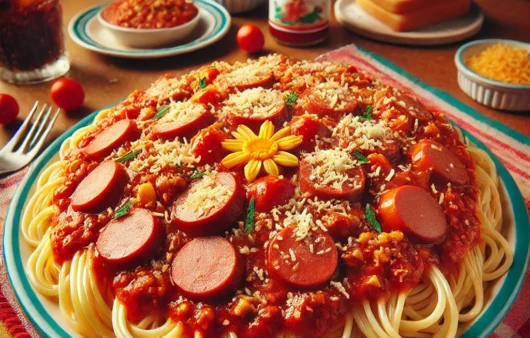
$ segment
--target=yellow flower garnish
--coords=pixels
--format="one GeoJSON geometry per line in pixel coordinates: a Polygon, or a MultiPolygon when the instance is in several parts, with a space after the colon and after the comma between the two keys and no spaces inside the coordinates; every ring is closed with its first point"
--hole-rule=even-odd
{"type": "Polygon", "coordinates": [[[274,134],[274,125],[268,120],[261,125],[258,137],[251,129],[244,125],[239,125],[236,131],[231,134],[236,138],[222,142],[222,147],[227,150],[233,153],[226,156],[221,162],[225,167],[230,168],[246,163],[244,170],[245,176],[248,182],[253,182],[259,174],[262,166],[269,175],[275,176],[279,176],[279,170],[277,164],[287,167],[294,167],[298,166],[298,157],[285,151],[299,147],[303,140],[301,136],[290,135],[290,127],[285,127],[274,134]]]}

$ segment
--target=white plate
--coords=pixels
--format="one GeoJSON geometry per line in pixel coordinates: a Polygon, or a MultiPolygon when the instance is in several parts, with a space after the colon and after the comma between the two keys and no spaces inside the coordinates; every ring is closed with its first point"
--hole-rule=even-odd
{"type": "Polygon", "coordinates": [[[437,45],[450,43],[462,40],[474,35],[481,29],[484,19],[484,15],[478,6],[473,3],[469,12],[465,15],[446,21],[436,24],[431,25],[415,31],[405,32],[396,32],[375,18],[370,15],[357,5],[355,0],[337,0],[334,8],[337,21],[346,28],[357,34],[380,41],[389,42],[398,44],[417,45],[437,45]]]}
{"type": "Polygon", "coordinates": [[[228,32],[231,23],[231,19],[230,15],[224,7],[214,2],[203,0],[195,0],[194,2],[200,10],[199,12],[200,18],[199,22],[190,36],[178,45],[161,48],[151,49],[140,49],[130,48],[117,41],[108,29],[101,25],[97,19],[97,14],[105,5],[97,6],[81,12],[71,19],[68,28],[68,32],[73,41],[84,48],[107,55],[120,57],[146,59],[163,57],[188,53],[208,46],[218,41],[228,32]]]}

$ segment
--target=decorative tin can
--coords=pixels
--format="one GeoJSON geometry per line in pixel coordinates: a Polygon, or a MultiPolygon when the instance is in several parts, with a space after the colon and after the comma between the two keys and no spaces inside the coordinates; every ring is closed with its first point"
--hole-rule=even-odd
{"type": "Polygon", "coordinates": [[[331,0],[270,0],[269,5],[269,28],[272,36],[280,43],[293,46],[306,46],[319,43],[327,38],[329,27],[329,21],[331,6],[331,0]]]}

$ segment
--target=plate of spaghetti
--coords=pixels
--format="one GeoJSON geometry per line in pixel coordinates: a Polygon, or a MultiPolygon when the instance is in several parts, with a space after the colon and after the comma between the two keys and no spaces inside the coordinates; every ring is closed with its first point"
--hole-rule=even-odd
{"type": "Polygon", "coordinates": [[[429,109],[411,93],[402,92],[351,66],[322,61],[296,61],[277,54],[244,63],[216,62],[182,76],[164,75],[146,90],[137,90],[120,103],[90,115],[53,143],[34,164],[17,191],[7,217],[4,238],[4,254],[8,274],[20,304],[35,327],[45,337],[422,337],[487,336],[503,318],[516,296],[528,265],[529,221],[522,197],[509,173],[484,146],[448,121],[442,113],[429,109]]]}

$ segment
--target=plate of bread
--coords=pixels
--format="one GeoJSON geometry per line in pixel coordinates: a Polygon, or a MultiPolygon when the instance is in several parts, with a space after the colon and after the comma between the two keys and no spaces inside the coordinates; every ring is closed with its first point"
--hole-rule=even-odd
{"type": "Polygon", "coordinates": [[[429,1],[421,0],[338,0],[335,4],[335,15],[340,24],[357,34],[377,40],[398,44],[419,45],[437,45],[450,43],[462,40],[474,35],[481,29],[485,17],[479,7],[470,0],[433,0],[429,1]]]}

